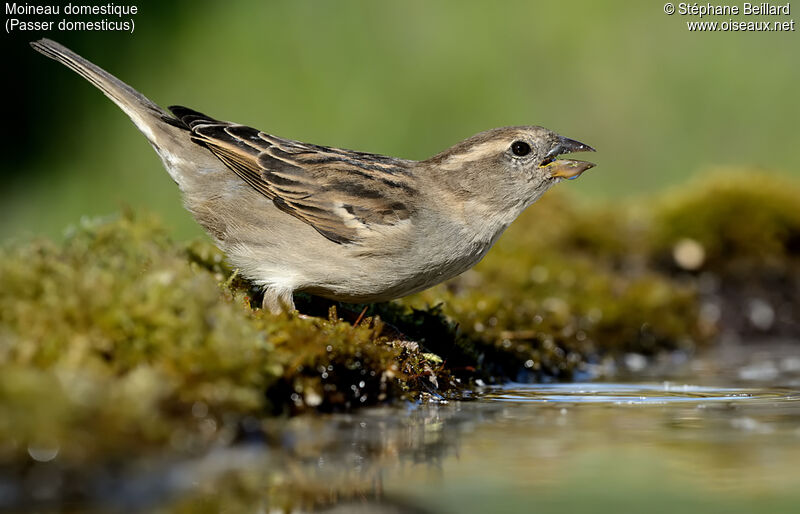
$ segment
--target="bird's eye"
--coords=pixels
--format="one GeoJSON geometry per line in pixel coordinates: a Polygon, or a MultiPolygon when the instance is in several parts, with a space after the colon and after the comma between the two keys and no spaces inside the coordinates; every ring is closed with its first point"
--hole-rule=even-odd
{"type": "Polygon", "coordinates": [[[515,156],[523,156],[528,155],[531,151],[531,147],[526,143],[522,141],[517,141],[511,144],[511,149],[515,156]]]}

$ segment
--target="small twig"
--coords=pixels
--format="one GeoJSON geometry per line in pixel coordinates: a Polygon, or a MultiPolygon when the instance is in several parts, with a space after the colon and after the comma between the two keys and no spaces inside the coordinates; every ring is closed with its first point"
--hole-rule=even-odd
{"type": "Polygon", "coordinates": [[[355,321],[353,325],[355,327],[359,325],[359,324],[362,320],[369,306],[365,306],[355,321]]]}

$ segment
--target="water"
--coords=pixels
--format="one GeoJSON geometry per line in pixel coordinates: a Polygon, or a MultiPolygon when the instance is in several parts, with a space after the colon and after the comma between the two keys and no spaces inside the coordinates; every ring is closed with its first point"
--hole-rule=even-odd
{"type": "Polygon", "coordinates": [[[587,383],[529,384],[511,384],[481,395],[482,399],[487,400],[515,402],[554,403],[562,406],[591,403],[608,404],[617,406],[628,405],[668,405],[678,403],[690,403],[700,408],[719,403],[729,403],[746,401],[749,406],[756,402],[793,401],[800,398],[794,390],[755,388],[730,388],[701,386],[665,381],[661,383],[587,383]]]}
{"type": "Polygon", "coordinates": [[[602,384],[513,385],[487,394],[482,401],[459,409],[492,412],[479,423],[463,427],[458,453],[444,460],[436,473],[401,473],[385,488],[399,497],[414,497],[437,512],[617,511],[621,509],[707,512],[711,508],[734,512],[751,512],[763,502],[773,502],[772,511],[800,512],[800,393],[793,390],[765,388],[724,388],[679,384],[606,383],[602,384]]]}
{"type": "Polygon", "coordinates": [[[689,360],[664,380],[654,376],[610,383],[516,384],[479,391],[474,399],[366,409],[349,414],[303,416],[267,423],[267,440],[217,450],[195,461],[167,464],[163,462],[137,463],[136,470],[88,481],[87,490],[97,491],[92,501],[75,511],[210,512],[271,512],[292,511],[417,513],[594,512],[800,512],[800,369],[796,345],[779,349],[727,351],[689,360]]]}
{"type": "Polygon", "coordinates": [[[216,509],[244,505],[246,512],[290,507],[298,511],[427,513],[582,512],[800,512],[800,350],[794,344],[782,347],[726,348],[678,364],[646,369],[636,380],[610,383],[514,384],[478,392],[476,399],[369,409],[346,415],[304,416],[272,425],[271,446],[223,451],[186,468],[187,493],[164,510],[183,508],[193,511],[210,504],[216,509]],[[657,377],[670,370],[667,380],[657,377]]]}

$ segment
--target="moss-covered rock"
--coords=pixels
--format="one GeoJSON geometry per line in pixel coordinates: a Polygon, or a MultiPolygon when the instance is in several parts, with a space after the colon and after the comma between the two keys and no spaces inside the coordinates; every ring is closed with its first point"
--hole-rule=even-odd
{"type": "Polygon", "coordinates": [[[590,363],[631,352],[646,355],[677,349],[688,351],[711,338],[717,328],[735,327],[738,318],[762,323],[771,312],[786,334],[799,331],[781,316],[798,317],[800,214],[800,187],[761,176],[741,175],[718,178],[648,204],[583,207],[558,194],[547,195],[516,222],[482,263],[454,280],[398,302],[373,305],[347,305],[299,294],[295,301],[303,315],[274,316],[259,309],[259,292],[227,266],[223,255],[207,241],[175,244],[151,218],[131,216],[86,222],[68,232],[62,243],[42,240],[4,244],[0,258],[0,462],[14,467],[58,453],[63,464],[125,458],[131,451],[193,453],[244,438],[261,437],[258,418],[307,410],[335,411],[402,398],[445,395],[469,388],[472,381],[569,379],[587,370],[590,363]],[[734,314],[713,317],[715,305],[734,314]]]}
{"type": "Polygon", "coordinates": [[[417,391],[420,380],[429,380],[446,390],[449,382],[437,379],[437,362],[412,345],[404,345],[383,335],[383,325],[376,317],[354,326],[335,317],[303,319],[296,316],[273,316],[250,308],[246,285],[225,269],[220,253],[205,242],[185,246],[172,243],[153,220],[125,216],[119,219],[87,222],[71,230],[62,244],[44,241],[5,245],[0,263],[0,462],[26,462],[29,456],[59,453],[62,462],[116,458],[135,450],[137,455],[166,447],[191,452],[240,436],[242,419],[310,407],[330,409],[369,404],[401,396],[406,391],[417,391]]]}
{"type": "MultiPolygon", "coordinates": [[[[0,481],[23,488],[39,482],[44,471],[58,478],[62,497],[85,498],[84,478],[143,459],[180,459],[239,441],[275,439],[266,420],[279,414],[341,410],[407,398],[458,397],[482,382],[549,380],[586,377],[593,364],[634,353],[647,356],[666,351],[691,351],[721,331],[800,337],[800,301],[800,185],[765,175],[720,175],[647,203],[585,207],[556,192],[549,194],[516,221],[482,263],[456,279],[400,301],[373,305],[348,305],[300,294],[294,300],[302,314],[273,316],[260,310],[260,292],[228,267],[221,252],[207,241],[173,243],[154,219],[127,214],[117,218],[82,222],[58,242],[43,240],[6,243],[0,251],[0,481]]],[[[309,493],[314,506],[319,491],[288,491],[277,472],[268,495],[291,502],[309,493]]]]}
{"type": "Polygon", "coordinates": [[[645,230],[632,220],[627,209],[594,208],[586,211],[572,206],[557,194],[543,199],[512,225],[493,251],[473,270],[447,283],[405,300],[411,303],[441,304],[447,316],[460,321],[465,333],[479,346],[488,344],[501,352],[493,355],[494,363],[506,362],[505,371],[514,370],[512,362],[520,365],[509,377],[519,380],[555,378],[568,379],[588,361],[596,360],[605,355],[634,352],[648,355],[671,349],[691,349],[696,343],[706,341],[711,334],[700,322],[695,288],[675,282],[644,267],[645,248],[639,236],[645,230]]]}
{"type": "Polygon", "coordinates": [[[664,197],[655,203],[650,238],[649,259],[653,268],[675,279],[694,286],[701,294],[704,315],[707,324],[713,323],[729,333],[747,337],[786,337],[800,339],[800,303],[796,294],[800,289],[800,184],[775,174],[752,171],[743,171],[735,173],[719,173],[710,175],[664,197]]]}
{"type": "Polygon", "coordinates": [[[737,173],[714,174],[662,198],[655,209],[652,242],[654,255],[665,262],[672,260],[675,266],[695,270],[711,270],[718,273],[735,274],[747,271],[785,270],[797,265],[800,260],[800,184],[782,177],[762,172],[741,172],[737,173]],[[696,242],[702,247],[703,259],[694,266],[687,267],[674,260],[676,244],[688,239],[696,242]]]}

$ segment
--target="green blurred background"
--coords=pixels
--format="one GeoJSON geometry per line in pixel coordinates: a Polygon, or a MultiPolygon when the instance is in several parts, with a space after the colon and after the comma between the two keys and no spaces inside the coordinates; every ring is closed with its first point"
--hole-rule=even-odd
{"type": "Polygon", "coordinates": [[[587,199],[613,200],[660,191],[716,167],[749,167],[800,176],[799,132],[800,36],[797,32],[692,33],[686,29],[687,17],[664,15],[663,2],[523,1],[474,2],[456,1],[189,1],[158,2],[140,1],[134,34],[99,32],[20,32],[3,35],[3,54],[6,60],[0,237],[40,233],[55,235],[84,215],[94,216],[118,211],[122,206],[157,211],[177,237],[190,237],[201,232],[181,206],[178,192],[145,140],[118,109],[82,78],[31,50],[26,42],[41,37],[55,38],[121,78],[161,105],[181,104],[288,138],[416,159],[425,158],[478,131],[501,125],[539,124],[597,147],[597,167],[577,181],[559,186],[587,199]]]}

